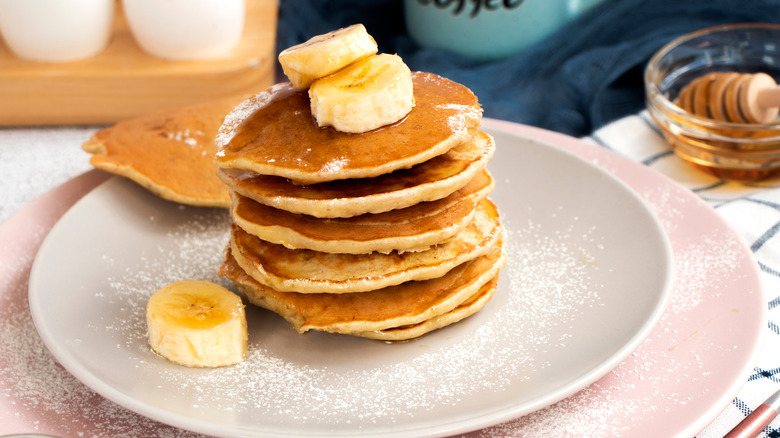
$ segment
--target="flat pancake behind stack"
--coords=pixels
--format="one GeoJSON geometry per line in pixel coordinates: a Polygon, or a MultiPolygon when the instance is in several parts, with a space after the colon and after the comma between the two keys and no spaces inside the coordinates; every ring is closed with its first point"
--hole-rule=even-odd
{"type": "Polygon", "coordinates": [[[185,204],[200,206],[229,207],[230,203],[228,190],[216,175],[217,166],[214,162],[215,147],[214,140],[226,114],[240,102],[236,98],[190,106],[146,115],[123,121],[97,132],[81,147],[92,155],[89,162],[97,168],[129,178],[162,198],[185,204]]]}

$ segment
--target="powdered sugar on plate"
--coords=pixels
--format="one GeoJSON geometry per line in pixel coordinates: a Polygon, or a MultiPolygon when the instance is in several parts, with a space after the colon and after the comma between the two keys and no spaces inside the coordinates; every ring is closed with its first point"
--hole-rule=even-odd
{"type": "MultiPolygon", "coordinates": [[[[728,357],[735,346],[713,341],[709,332],[725,325],[721,320],[740,309],[725,309],[713,312],[731,282],[740,280],[741,263],[745,263],[744,250],[739,241],[721,230],[704,236],[687,233],[691,238],[674,240],[674,269],[677,280],[665,312],[651,334],[636,351],[603,378],[579,392],[555,404],[515,420],[473,433],[468,437],[495,438],[537,436],[580,437],[585,430],[590,437],[620,437],[630,433],[633,424],[657,424],[655,431],[661,436],[666,436],[661,429],[664,419],[674,415],[674,411],[709,396],[712,380],[719,378],[712,372],[711,357],[728,357]],[[699,387],[696,397],[682,387],[699,387]]],[[[654,190],[649,198],[670,231],[686,223],[679,220],[681,209],[665,207],[670,203],[680,205],[684,200],[672,200],[673,192],[654,190]]]]}
{"type": "MultiPolygon", "coordinates": [[[[144,372],[158,372],[167,389],[187,397],[170,396],[171,400],[231,413],[260,412],[298,422],[312,421],[335,427],[349,417],[361,422],[401,422],[430,409],[455,405],[479,392],[500,391],[527,379],[547,364],[534,360],[540,350],[564,348],[570,336],[565,333],[567,325],[589,307],[599,305],[598,288],[594,288],[588,275],[599,266],[593,262],[599,257],[574,244],[571,235],[546,236],[540,232],[541,225],[530,222],[513,229],[507,250],[510,259],[526,261],[512,264],[504,272],[510,289],[481,321],[462,331],[443,348],[424,347],[406,360],[365,366],[365,361],[345,366],[339,356],[331,356],[331,363],[290,360],[278,345],[267,345],[267,334],[253,328],[258,318],[270,319],[273,330],[291,334],[293,329],[275,315],[255,309],[249,310],[250,342],[248,360],[236,366],[204,371],[171,366],[150,353],[145,337],[144,307],[149,295],[161,285],[185,278],[193,278],[217,282],[229,287],[216,273],[227,238],[228,218],[222,212],[194,210],[196,214],[167,233],[166,240],[153,252],[140,258],[137,265],[121,270],[107,279],[111,290],[95,293],[102,306],[118,308],[123,318],[107,322],[104,328],[117,332],[134,367],[144,372]],[[557,337],[550,338],[554,326],[563,327],[557,337]]],[[[425,339],[405,344],[385,345],[375,341],[357,340],[344,338],[344,349],[359,343],[367,349],[420,349],[425,339]]],[[[310,337],[323,337],[336,344],[345,336],[312,333],[304,335],[293,334],[285,339],[305,345],[310,337]]],[[[115,267],[116,261],[105,255],[106,268],[115,267]]]]}
{"type": "MultiPolygon", "coordinates": [[[[16,287],[0,297],[0,349],[3,353],[0,357],[0,379],[3,383],[0,395],[5,406],[11,406],[13,410],[5,413],[13,416],[15,422],[32,426],[32,430],[25,427],[24,431],[43,433],[56,426],[56,433],[63,436],[84,437],[109,436],[147,436],[188,438],[200,435],[164,425],[131,412],[125,408],[107,400],[84,385],[55,361],[36,332],[27,303],[27,281],[19,280],[16,287]]],[[[30,261],[19,260],[19,276],[26,276],[29,271],[30,261]]]]}

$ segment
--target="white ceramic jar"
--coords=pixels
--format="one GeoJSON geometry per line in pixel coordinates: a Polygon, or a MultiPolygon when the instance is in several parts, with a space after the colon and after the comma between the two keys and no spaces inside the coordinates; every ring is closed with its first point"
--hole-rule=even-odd
{"type": "Polygon", "coordinates": [[[115,0],[0,0],[0,30],[11,51],[17,56],[29,60],[44,62],[63,62],[77,60],[94,56],[105,48],[110,38],[113,27],[115,0]]]}
{"type": "Polygon", "coordinates": [[[239,42],[243,31],[245,16],[245,0],[123,0],[124,11],[132,33],[139,44],[146,52],[161,58],[176,60],[190,60],[217,57],[227,52],[239,42]]]}

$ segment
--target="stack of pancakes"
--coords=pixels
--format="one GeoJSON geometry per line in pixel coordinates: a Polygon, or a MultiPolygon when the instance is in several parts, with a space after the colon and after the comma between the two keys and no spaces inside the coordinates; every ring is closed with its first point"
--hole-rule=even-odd
{"type": "Polygon", "coordinates": [[[280,314],[300,333],[316,330],[387,340],[407,340],[463,319],[481,309],[495,293],[499,272],[506,262],[502,247],[506,236],[496,208],[487,198],[495,183],[485,167],[495,151],[493,138],[479,130],[482,112],[476,97],[468,88],[430,73],[413,73],[415,107],[402,121],[358,135],[318,127],[311,114],[307,92],[295,92],[289,84],[278,84],[239,105],[226,117],[217,137],[218,176],[229,187],[232,200],[230,241],[219,274],[232,280],[250,302],[280,314]]]}

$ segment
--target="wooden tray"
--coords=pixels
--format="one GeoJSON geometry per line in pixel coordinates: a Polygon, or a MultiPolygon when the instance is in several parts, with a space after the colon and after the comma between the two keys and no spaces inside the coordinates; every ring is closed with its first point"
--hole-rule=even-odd
{"type": "Polygon", "coordinates": [[[274,44],[276,32],[278,0],[246,0],[246,23],[242,39],[236,47],[220,58],[194,61],[170,61],[156,58],[142,51],[131,35],[118,2],[114,33],[108,47],[95,57],[79,61],[63,63],[41,63],[28,61],[15,57],[4,44],[0,44],[0,125],[100,124],[113,122],[145,113],[219,98],[255,93],[275,82],[276,60],[274,44]]]}

